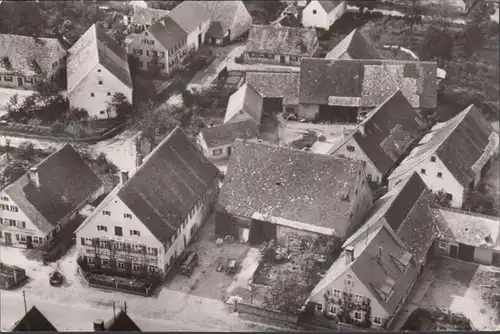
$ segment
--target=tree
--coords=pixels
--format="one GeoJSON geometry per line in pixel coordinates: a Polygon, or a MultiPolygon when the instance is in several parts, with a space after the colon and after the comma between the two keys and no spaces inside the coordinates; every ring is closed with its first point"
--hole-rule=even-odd
{"type": "Polygon", "coordinates": [[[55,82],[56,81],[49,80],[43,79],[45,80],[36,80],[34,87],[35,92],[43,99],[47,99],[59,94],[59,88],[55,82]]]}
{"type": "Polygon", "coordinates": [[[178,125],[180,124],[179,117],[179,110],[175,107],[166,105],[162,105],[158,102],[150,100],[140,104],[134,113],[134,124],[137,129],[141,131],[145,139],[154,147],[169,133],[178,125]]]}
{"type": "Polygon", "coordinates": [[[300,275],[293,272],[288,273],[286,272],[279,272],[278,277],[274,280],[273,284],[270,288],[268,293],[264,298],[264,306],[269,309],[274,310],[293,315],[298,314],[310,292],[299,280],[300,275]]]}
{"type": "Polygon", "coordinates": [[[18,148],[16,151],[16,154],[18,158],[29,161],[34,161],[36,155],[34,145],[31,143],[27,142],[23,142],[18,148]]]}
{"type": "Polygon", "coordinates": [[[439,63],[445,60],[451,60],[453,55],[453,38],[447,29],[443,27],[439,27],[435,25],[430,25],[427,30],[423,40],[420,47],[420,52],[419,56],[420,60],[433,60],[437,59],[439,63]]]}
{"type": "Polygon", "coordinates": [[[116,112],[117,118],[118,120],[123,121],[127,120],[132,114],[133,108],[126,96],[122,93],[118,92],[113,95],[112,99],[108,103],[107,109],[111,111],[111,110],[116,112]]]}
{"type": "Polygon", "coordinates": [[[17,161],[10,164],[6,167],[3,173],[2,177],[7,184],[11,183],[15,181],[25,174],[28,166],[25,165],[21,162],[17,161]]]}
{"type": "Polygon", "coordinates": [[[409,46],[410,50],[413,50],[414,25],[421,24],[423,19],[423,9],[421,5],[419,0],[412,0],[406,17],[410,25],[409,29],[410,35],[410,44],[409,46]]]}
{"type": "Polygon", "coordinates": [[[462,38],[463,42],[463,50],[465,58],[469,58],[475,53],[483,47],[486,41],[487,26],[477,21],[468,21],[460,37],[462,38]]]}

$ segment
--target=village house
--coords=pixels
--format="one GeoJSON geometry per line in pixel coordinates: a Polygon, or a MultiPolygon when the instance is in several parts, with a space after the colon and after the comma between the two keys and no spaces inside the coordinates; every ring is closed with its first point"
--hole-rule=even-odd
{"type": "Polygon", "coordinates": [[[13,332],[58,332],[51,322],[33,305],[30,310],[16,323],[10,331],[13,332]]]}
{"type": "Polygon", "coordinates": [[[347,1],[318,0],[313,0],[302,10],[302,26],[307,27],[319,28],[325,30],[329,30],[334,23],[347,11],[347,1]]]}
{"type": "Polygon", "coordinates": [[[234,93],[230,97],[228,102],[224,119],[224,123],[233,123],[245,120],[250,120],[254,122],[258,125],[260,125],[263,108],[263,99],[255,89],[245,83],[234,93]]]}
{"type": "Polygon", "coordinates": [[[440,207],[433,209],[439,229],[441,233],[439,241],[435,249],[437,255],[444,255],[466,261],[479,263],[485,265],[492,265],[500,267],[500,223],[498,217],[485,215],[449,208],[440,207]]]}
{"type": "Polygon", "coordinates": [[[0,242],[4,245],[31,248],[40,246],[54,237],[67,223],[75,218],[80,210],[87,204],[95,200],[105,192],[103,183],[78,154],[71,145],[67,144],[61,149],[48,157],[14,182],[0,190],[0,242]]]}
{"type": "Polygon", "coordinates": [[[384,178],[396,164],[412,143],[420,139],[419,136],[423,122],[399,89],[380,105],[369,113],[367,117],[352,131],[344,134],[344,138],[327,153],[336,156],[344,156],[353,159],[361,160],[366,162],[367,179],[375,183],[381,184],[384,178]]]}
{"type": "Polygon", "coordinates": [[[299,73],[281,72],[246,72],[246,83],[257,91],[263,98],[263,110],[266,112],[278,111],[293,114],[298,114],[299,90],[300,78],[299,73]]]}
{"type": "Polygon", "coordinates": [[[300,62],[303,57],[313,57],[319,47],[319,43],[315,29],[294,28],[292,27],[285,27],[278,25],[253,25],[250,30],[244,54],[245,62],[250,63],[262,63],[300,66],[300,62]]]}
{"type": "Polygon", "coordinates": [[[212,160],[219,160],[226,159],[231,155],[232,149],[232,145],[235,139],[239,138],[244,140],[257,138],[259,131],[259,126],[254,120],[242,120],[244,121],[232,122],[210,127],[206,127],[200,130],[197,136],[197,143],[201,148],[206,157],[212,160]]]}
{"type": "Polygon", "coordinates": [[[384,59],[379,53],[366,39],[357,29],[355,29],[349,34],[331,50],[326,54],[325,58],[328,59],[384,59]]]}
{"type": "Polygon", "coordinates": [[[206,34],[208,43],[218,45],[225,45],[236,40],[246,34],[250,29],[252,25],[252,18],[243,1],[238,1],[200,1],[199,3],[204,6],[210,15],[210,25],[206,34]]]}
{"type": "Polygon", "coordinates": [[[140,70],[168,74],[172,72],[172,70],[180,65],[190,51],[194,50],[195,47],[187,44],[188,35],[169,15],[155,22],[155,23],[141,33],[130,36],[127,42],[127,52],[138,58],[138,66],[140,70]]]}
{"type": "Polygon", "coordinates": [[[207,32],[210,26],[210,16],[206,8],[196,1],[183,1],[172,10],[169,14],[173,21],[185,31],[187,35],[187,39],[186,43],[189,48],[193,48],[194,50],[198,50],[199,46],[203,44],[205,40],[207,32]]]}
{"type": "Polygon", "coordinates": [[[284,244],[290,235],[304,235],[309,236],[326,235],[341,239],[345,238],[357,228],[372,204],[372,193],[366,181],[362,162],[312,153],[250,141],[235,139],[232,151],[216,211],[216,233],[222,235],[233,235],[241,240],[256,244],[274,239],[280,244],[284,244]]]}
{"type": "Polygon", "coordinates": [[[18,89],[28,89],[32,90],[36,81],[56,78],[62,68],[64,68],[66,60],[66,51],[57,38],[49,38],[35,37],[7,34],[0,34],[0,87],[18,89]]]}
{"type": "Polygon", "coordinates": [[[343,244],[343,252],[330,268],[312,292],[305,307],[316,316],[378,328],[388,328],[411,292],[424,266],[432,252],[432,245],[438,234],[431,212],[432,195],[427,189],[416,173],[408,182],[382,197],[375,203],[362,227],[343,244]],[[345,307],[350,300],[355,304],[350,310],[345,307]]]}
{"type": "Polygon", "coordinates": [[[95,24],[90,27],[70,49],[67,64],[67,81],[68,99],[72,108],[81,108],[86,110],[91,118],[106,119],[116,117],[116,111],[108,108],[108,104],[115,93],[122,93],[131,104],[133,87],[126,50],[105,33],[106,32],[95,24]]]}
{"type": "Polygon", "coordinates": [[[346,122],[356,122],[358,116],[362,116],[379,105],[392,94],[399,89],[417,112],[435,108],[437,103],[436,62],[385,60],[368,60],[358,59],[354,60],[309,58],[304,58],[301,63],[300,76],[299,116],[309,119],[325,119],[346,122]]]}
{"type": "Polygon", "coordinates": [[[212,209],[218,195],[219,171],[202,153],[178,126],[147,156],[139,168],[129,179],[128,172],[122,170],[120,183],[102,202],[76,231],[78,252],[81,260],[85,261],[92,267],[102,267],[131,275],[144,274],[165,277],[191,240],[212,209]]]}
{"type": "Polygon", "coordinates": [[[129,32],[134,33],[139,33],[150,27],[154,23],[158,20],[168,15],[171,11],[166,10],[150,8],[141,6],[134,6],[132,16],[124,16],[124,24],[128,26],[129,32]]]}
{"type": "Polygon", "coordinates": [[[429,188],[435,192],[443,191],[450,201],[452,207],[461,208],[465,201],[467,192],[471,191],[476,188],[489,167],[493,158],[497,153],[499,142],[498,134],[493,129],[491,125],[475,106],[471,105],[450,120],[446,122],[436,124],[427,135],[422,138],[419,143],[391,174],[388,178],[389,190],[417,171],[429,188]]]}
{"type": "Polygon", "coordinates": [[[137,325],[130,317],[127,312],[127,307],[125,302],[124,307],[117,313],[119,314],[114,314],[112,318],[105,322],[105,321],[101,319],[97,319],[93,324],[93,328],[94,332],[116,331],[135,332],[141,332],[141,329],[137,325]]]}

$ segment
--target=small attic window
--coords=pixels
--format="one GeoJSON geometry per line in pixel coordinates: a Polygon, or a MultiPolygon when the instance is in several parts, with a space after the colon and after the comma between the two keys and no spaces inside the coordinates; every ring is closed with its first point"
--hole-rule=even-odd
{"type": "Polygon", "coordinates": [[[313,14],[317,14],[317,10],[313,10],[312,12],[313,14]]]}
{"type": "Polygon", "coordinates": [[[101,72],[101,69],[98,69],[97,72],[101,72]]]}

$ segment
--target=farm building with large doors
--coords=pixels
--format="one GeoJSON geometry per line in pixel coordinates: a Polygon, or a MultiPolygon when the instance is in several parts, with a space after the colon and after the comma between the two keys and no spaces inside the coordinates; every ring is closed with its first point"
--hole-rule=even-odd
{"type": "Polygon", "coordinates": [[[437,241],[435,249],[437,255],[443,255],[470,262],[475,262],[486,265],[492,265],[500,267],[500,224],[497,217],[489,216],[448,208],[439,208],[434,210],[436,218],[441,234],[440,239],[437,241]]]}

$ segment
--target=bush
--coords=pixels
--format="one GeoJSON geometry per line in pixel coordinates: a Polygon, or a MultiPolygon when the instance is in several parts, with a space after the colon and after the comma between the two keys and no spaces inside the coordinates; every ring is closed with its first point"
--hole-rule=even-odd
{"type": "Polygon", "coordinates": [[[243,64],[244,60],[244,55],[242,54],[240,55],[235,57],[235,63],[239,64],[243,64]]]}
{"type": "Polygon", "coordinates": [[[24,142],[17,148],[16,153],[17,157],[23,160],[32,161],[34,160],[35,156],[36,155],[34,146],[32,143],[24,142]]]}

